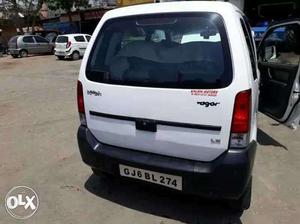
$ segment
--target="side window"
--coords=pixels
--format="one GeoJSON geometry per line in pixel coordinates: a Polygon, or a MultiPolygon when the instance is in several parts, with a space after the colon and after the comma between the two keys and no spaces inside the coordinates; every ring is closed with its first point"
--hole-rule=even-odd
{"type": "Polygon", "coordinates": [[[240,20],[243,31],[246,41],[250,58],[251,64],[253,75],[254,80],[257,79],[256,61],[255,50],[255,49],[254,45],[251,30],[249,26],[248,29],[243,19],[240,20]]]}
{"type": "Polygon", "coordinates": [[[49,43],[47,40],[41,37],[37,36],[34,37],[37,43],[49,43]]]}
{"type": "Polygon", "coordinates": [[[74,37],[75,41],[80,42],[86,42],[84,36],[76,36],[74,37]]]}
{"type": "Polygon", "coordinates": [[[26,43],[35,43],[33,37],[31,36],[26,36],[24,37],[23,38],[23,42],[26,43]]]}
{"type": "Polygon", "coordinates": [[[87,41],[88,42],[89,42],[91,38],[92,37],[87,35],[85,36],[87,41]]]}
{"type": "Polygon", "coordinates": [[[300,28],[299,24],[290,24],[292,25],[287,25],[274,28],[268,31],[260,47],[258,55],[259,55],[259,61],[263,62],[272,63],[283,65],[298,65],[300,57],[300,28]]]}

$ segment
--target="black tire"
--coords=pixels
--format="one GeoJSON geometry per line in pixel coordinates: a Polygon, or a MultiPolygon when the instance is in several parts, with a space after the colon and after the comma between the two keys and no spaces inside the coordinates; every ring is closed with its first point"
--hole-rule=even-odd
{"type": "Polygon", "coordinates": [[[58,60],[62,60],[66,57],[63,56],[57,56],[58,60]]]}
{"type": "Polygon", "coordinates": [[[20,56],[18,55],[15,54],[11,55],[13,58],[18,58],[20,56]]]}
{"type": "Polygon", "coordinates": [[[238,212],[243,212],[245,210],[249,209],[251,204],[252,186],[252,178],[251,178],[247,187],[245,191],[242,196],[238,199],[236,200],[232,200],[228,201],[228,204],[230,208],[238,212]]]}
{"type": "Polygon", "coordinates": [[[75,60],[79,60],[80,59],[80,55],[78,51],[74,51],[72,55],[72,59],[75,60]]]}
{"type": "Polygon", "coordinates": [[[28,57],[28,52],[25,50],[21,50],[19,54],[19,55],[21,58],[26,57],[28,57]]]}
{"type": "Polygon", "coordinates": [[[52,55],[56,54],[55,53],[55,49],[53,47],[50,53],[52,55]]]}

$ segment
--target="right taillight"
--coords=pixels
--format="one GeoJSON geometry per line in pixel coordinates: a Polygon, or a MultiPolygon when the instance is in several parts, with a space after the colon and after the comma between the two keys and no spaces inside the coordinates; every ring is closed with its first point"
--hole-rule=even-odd
{"type": "Polygon", "coordinates": [[[251,91],[250,89],[238,93],[235,100],[234,109],[231,128],[230,147],[231,148],[243,148],[247,146],[249,142],[249,133],[251,117],[251,91]]]}
{"type": "Polygon", "coordinates": [[[66,45],[66,48],[69,48],[71,45],[71,41],[68,41],[66,45]]]}
{"type": "Polygon", "coordinates": [[[79,80],[77,83],[77,103],[79,115],[81,124],[86,126],[86,122],[85,109],[84,104],[83,89],[82,84],[79,80]]]}

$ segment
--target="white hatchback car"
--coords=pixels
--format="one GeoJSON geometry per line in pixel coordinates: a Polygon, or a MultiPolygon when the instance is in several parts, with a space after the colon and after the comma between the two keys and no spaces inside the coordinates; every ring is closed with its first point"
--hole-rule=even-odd
{"type": "Polygon", "coordinates": [[[59,35],[56,40],[55,45],[55,54],[59,60],[61,60],[65,58],[72,58],[73,60],[77,60],[84,55],[86,49],[89,41],[90,41],[91,36],[87,34],[68,34],[66,35],[59,35]]]}
{"type": "Polygon", "coordinates": [[[78,94],[78,106],[81,122],[78,132],[78,143],[83,161],[91,167],[96,175],[103,172],[147,182],[176,190],[208,197],[226,198],[232,207],[241,210],[249,208],[251,199],[252,173],[256,149],[257,121],[258,108],[269,116],[280,122],[296,128],[299,124],[300,105],[299,100],[299,73],[300,21],[296,20],[274,25],[269,28],[258,50],[258,63],[255,46],[250,27],[244,14],[232,4],[221,2],[171,2],[124,7],[107,12],[98,24],[82,62],[77,88],[78,94]]]}

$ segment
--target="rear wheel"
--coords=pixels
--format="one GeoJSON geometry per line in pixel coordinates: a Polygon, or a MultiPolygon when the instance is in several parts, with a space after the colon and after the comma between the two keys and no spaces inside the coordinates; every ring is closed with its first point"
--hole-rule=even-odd
{"type": "Polygon", "coordinates": [[[251,203],[252,184],[252,183],[252,177],[244,193],[240,198],[236,200],[232,200],[228,201],[228,206],[236,211],[241,212],[248,209],[250,207],[251,203]]]}
{"type": "Polygon", "coordinates": [[[58,56],[56,57],[60,60],[63,60],[64,58],[64,56],[58,56]]]}
{"type": "Polygon", "coordinates": [[[80,59],[80,55],[79,52],[75,51],[74,51],[72,55],[72,59],[75,60],[79,60],[80,59]]]}
{"type": "Polygon", "coordinates": [[[19,54],[21,58],[26,57],[28,56],[28,52],[25,50],[21,50],[19,54]]]}

